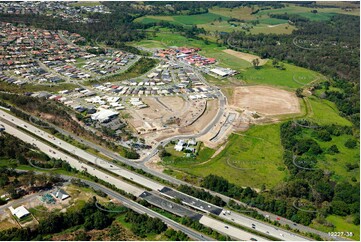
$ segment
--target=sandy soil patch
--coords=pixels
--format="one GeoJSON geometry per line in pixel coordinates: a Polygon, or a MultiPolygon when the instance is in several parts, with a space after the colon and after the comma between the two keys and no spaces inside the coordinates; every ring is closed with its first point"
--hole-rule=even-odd
{"type": "Polygon", "coordinates": [[[287,114],[300,113],[300,105],[298,100],[295,94],[287,91],[275,88],[263,86],[250,86],[246,87],[239,87],[235,88],[233,96],[232,103],[236,107],[248,110],[253,111],[266,115],[280,115],[287,114]]]}
{"type": "Polygon", "coordinates": [[[269,59],[262,59],[258,56],[247,53],[245,53],[229,49],[224,50],[222,51],[224,52],[231,55],[236,57],[247,61],[251,63],[252,63],[253,60],[258,58],[260,62],[260,66],[264,65],[268,60],[269,59]]]}
{"type": "MultiPolygon", "coordinates": [[[[207,125],[211,122],[216,115],[219,107],[218,106],[218,100],[208,100],[207,103],[207,107],[203,115],[198,118],[192,125],[182,128],[179,129],[179,132],[183,134],[186,133],[195,132],[199,132],[207,125]]],[[[193,118],[197,115],[193,115],[192,118],[195,119],[193,118]]],[[[200,112],[200,107],[198,111],[200,112]]]]}
{"type": "Polygon", "coordinates": [[[157,154],[156,156],[152,157],[149,161],[145,162],[145,166],[151,169],[155,170],[159,172],[163,172],[164,168],[160,163],[161,160],[157,154]]]}
{"type": "Polygon", "coordinates": [[[171,119],[176,119],[181,114],[188,111],[188,106],[186,102],[180,97],[162,97],[156,98],[151,97],[147,98],[142,98],[143,102],[147,104],[150,107],[146,108],[137,110],[137,109],[132,110],[131,113],[132,118],[128,120],[131,124],[137,131],[144,132],[163,129],[165,124],[171,119]]]}

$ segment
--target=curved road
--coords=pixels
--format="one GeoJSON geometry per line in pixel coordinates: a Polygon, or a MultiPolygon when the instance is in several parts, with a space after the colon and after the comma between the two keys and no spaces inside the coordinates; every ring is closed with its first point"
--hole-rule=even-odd
{"type": "MultiPolygon", "coordinates": [[[[99,151],[115,160],[118,160],[126,164],[135,168],[140,169],[148,173],[161,178],[170,182],[178,185],[183,184],[193,186],[193,185],[162,173],[151,169],[145,166],[144,163],[150,160],[153,156],[157,154],[158,150],[156,146],[151,150],[147,156],[141,159],[137,160],[131,160],[123,157],[109,150],[85,140],[83,140],[73,134],[59,128],[55,126],[50,124],[53,127],[58,131],[63,134],[71,136],[75,140],[79,141],[88,146],[99,151]]],[[[225,110],[226,98],[221,91],[217,90],[219,99],[219,109],[217,115],[213,119],[203,130],[196,134],[180,135],[164,139],[158,144],[163,146],[173,140],[182,139],[187,139],[200,137],[210,131],[213,127],[220,119],[224,113],[225,110]]],[[[288,220],[283,219],[280,223],[287,224],[292,228],[296,228],[304,231],[316,233],[320,235],[329,239],[338,239],[340,238],[329,237],[324,233],[312,229],[305,226],[295,226],[293,222],[288,220]]],[[[224,201],[228,202],[230,198],[221,194],[215,192],[209,191],[212,194],[221,197],[224,201]]],[[[271,214],[258,210],[262,214],[271,216],[269,218],[275,220],[278,216],[271,214]]],[[[198,73],[193,67],[190,67],[202,81],[206,82],[203,76],[198,73]]],[[[115,170],[108,167],[109,170],[115,170]]],[[[249,218],[243,215],[239,215],[247,218],[249,218]]],[[[5,111],[2,115],[7,114],[5,111]]],[[[44,136],[47,135],[44,131],[44,136]]],[[[22,120],[17,122],[23,122],[22,120]]],[[[0,109],[0,113],[2,112],[0,109]]]]}

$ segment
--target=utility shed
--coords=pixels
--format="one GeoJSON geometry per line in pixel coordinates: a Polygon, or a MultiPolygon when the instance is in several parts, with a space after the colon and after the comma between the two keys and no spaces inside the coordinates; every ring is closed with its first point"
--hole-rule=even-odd
{"type": "Polygon", "coordinates": [[[12,215],[16,216],[19,220],[20,219],[30,214],[30,212],[23,206],[21,206],[15,209],[11,206],[9,208],[10,212],[11,210],[12,215]]]}

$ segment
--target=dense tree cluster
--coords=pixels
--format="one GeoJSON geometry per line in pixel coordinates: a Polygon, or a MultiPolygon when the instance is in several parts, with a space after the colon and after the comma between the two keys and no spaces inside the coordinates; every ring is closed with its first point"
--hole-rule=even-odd
{"type": "MultiPolygon", "coordinates": [[[[98,208],[99,204],[96,205],[96,201],[93,197],[92,201],[85,204],[85,206],[79,210],[74,210],[63,213],[52,213],[45,219],[40,221],[38,226],[34,228],[16,228],[0,231],[0,240],[4,241],[15,240],[21,240],[25,241],[32,240],[41,240],[47,235],[61,232],[69,228],[83,224],[86,231],[95,229],[100,230],[110,227],[113,222],[120,213],[108,213],[103,211],[98,208]]],[[[126,221],[132,224],[132,231],[137,235],[143,237],[150,233],[158,234],[166,230],[167,227],[161,220],[152,218],[144,214],[138,214],[124,207],[117,207],[116,210],[119,211],[123,210],[126,215],[126,221]]],[[[187,236],[181,233],[174,233],[171,231],[167,233],[171,237],[187,239],[187,236]]],[[[85,237],[80,235],[80,239],[85,237]]]]}
{"type": "Polygon", "coordinates": [[[159,14],[163,15],[165,11],[169,15],[180,14],[184,14],[185,11],[188,14],[199,14],[208,12],[208,9],[213,7],[228,8],[234,8],[244,6],[254,7],[256,5],[262,9],[281,8],[285,7],[283,3],[277,2],[269,2],[263,1],[265,2],[259,1],[255,2],[237,1],[226,1],[222,2],[218,1],[193,1],[185,2],[163,1],[152,1],[146,3],[150,5],[157,8],[160,12],[154,14],[159,14]],[[171,6],[170,8],[166,8],[166,6],[171,6]]]}
{"type": "Polygon", "coordinates": [[[0,148],[1,146],[0,153],[0,157],[15,159],[19,158],[21,156],[25,153],[29,151],[30,146],[23,141],[16,138],[15,137],[5,133],[0,134],[0,148]]]}
{"type": "Polygon", "coordinates": [[[170,228],[165,232],[165,236],[169,238],[170,241],[187,241],[189,239],[188,236],[181,231],[175,231],[174,229],[170,228]]]}
{"type": "MultiPolygon", "coordinates": [[[[269,193],[258,193],[250,188],[242,188],[230,183],[224,178],[214,175],[209,175],[202,181],[202,186],[206,188],[231,197],[263,210],[268,211],[287,218],[295,222],[309,225],[316,215],[315,213],[306,212],[299,209],[295,202],[302,198],[307,206],[307,210],[318,210],[324,218],[328,214],[345,215],[354,214],[356,224],[359,220],[359,185],[352,185],[346,182],[336,184],[330,180],[329,174],[321,170],[310,170],[298,169],[293,163],[293,155],[291,151],[286,151],[285,156],[285,162],[292,176],[289,181],[278,186],[269,193]]],[[[292,136],[288,135],[283,135],[283,142],[288,141],[292,136]]],[[[286,129],[288,124],[286,123],[282,129],[286,129]]],[[[294,141],[291,139],[290,144],[294,141]]]]}
{"type": "Polygon", "coordinates": [[[125,220],[127,222],[133,223],[131,228],[132,232],[139,236],[143,238],[146,237],[147,234],[152,233],[159,234],[165,231],[166,231],[167,227],[159,218],[152,218],[148,216],[145,214],[139,214],[131,210],[130,210],[126,213],[125,220]]]}
{"type": "Polygon", "coordinates": [[[359,78],[360,74],[359,69],[359,35],[360,31],[359,20],[357,16],[345,15],[335,15],[328,21],[308,21],[297,15],[277,14],[272,17],[287,19],[296,23],[297,29],[291,35],[261,34],[254,35],[241,32],[235,32],[221,35],[225,43],[231,47],[243,51],[250,51],[258,54],[263,58],[274,58],[293,63],[299,66],[317,71],[332,78],[329,84],[342,90],[343,92],[327,90],[325,98],[335,102],[342,115],[346,116],[357,126],[359,126],[359,78]]]}

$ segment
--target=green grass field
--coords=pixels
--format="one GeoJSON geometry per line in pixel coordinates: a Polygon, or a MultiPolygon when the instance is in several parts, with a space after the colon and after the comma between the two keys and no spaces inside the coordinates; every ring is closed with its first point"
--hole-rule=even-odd
{"type": "Polygon", "coordinates": [[[347,217],[343,217],[334,215],[331,215],[326,218],[327,221],[331,223],[335,226],[334,228],[328,227],[325,226],[317,223],[318,222],[314,222],[309,226],[316,229],[327,233],[330,232],[351,232],[355,235],[351,237],[345,237],[345,238],[357,241],[361,240],[360,239],[360,226],[358,225],[354,225],[352,222],[352,216],[347,217]]]}
{"type": "Polygon", "coordinates": [[[261,34],[259,33],[268,34],[291,34],[294,29],[295,31],[296,27],[287,23],[285,23],[283,24],[272,25],[266,24],[259,24],[253,27],[250,31],[253,34],[261,34]]]}
{"type": "Polygon", "coordinates": [[[180,168],[184,168],[190,166],[188,165],[193,165],[202,163],[210,159],[213,154],[216,151],[210,148],[206,147],[202,144],[199,148],[199,152],[195,158],[189,158],[185,157],[185,153],[174,150],[174,145],[168,145],[165,150],[173,156],[163,158],[163,163],[166,164],[171,164],[171,166],[180,168]]]}
{"type": "Polygon", "coordinates": [[[327,100],[320,99],[314,96],[311,96],[307,98],[307,99],[311,106],[313,115],[311,113],[310,119],[322,125],[330,124],[334,124],[350,126],[352,125],[352,123],[346,119],[340,116],[339,117],[339,112],[335,104],[327,100]]]}
{"type": "Polygon", "coordinates": [[[348,139],[353,137],[350,135],[342,135],[338,137],[332,135],[332,140],[328,142],[318,142],[323,150],[327,150],[331,145],[336,145],[341,153],[330,155],[332,154],[326,154],[318,161],[318,165],[321,169],[333,171],[332,179],[339,182],[343,181],[347,181],[354,184],[351,180],[352,177],[356,178],[359,181],[360,174],[359,169],[354,169],[348,172],[345,165],[348,163],[355,164],[359,163],[359,155],[360,157],[359,147],[352,149],[347,148],[343,145],[348,139]]]}
{"type": "Polygon", "coordinates": [[[288,6],[284,8],[276,9],[262,10],[255,14],[261,18],[265,16],[267,16],[267,14],[281,14],[285,13],[292,14],[296,14],[309,19],[313,21],[321,21],[328,20],[333,16],[337,14],[344,14],[355,15],[359,16],[359,10],[355,9],[351,11],[346,11],[341,8],[312,8],[304,7],[293,4],[287,4],[288,6]],[[317,13],[311,13],[311,10],[317,10],[317,13]]]}
{"type": "Polygon", "coordinates": [[[237,7],[232,9],[230,8],[226,8],[214,7],[208,10],[210,11],[208,12],[213,13],[218,15],[227,16],[232,18],[236,18],[246,20],[256,20],[257,18],[257,16],[250,14],[252,13],[252,9],[249,7],[237,7]]]}
{"type": "Polygon", "coordinates": [[[187,25],[194,25],[210,23],[219,19],[225,20],[225,21],[229,19],[229,17],[227,16],[220,15],[213,13],[203,13],[205,14],[191,15],[185,15],[163,16],[153,16],[149,15],[138,18],[134,21],[137,22],[143,23],[145,24],[150,23],[154,23],[162,21],[167,21],[174,24],[187,25]]]}
{"type": "Polygon", "coordinates": [[[346,11],[341,8],[333,7],[317,8],[318,13],[311,13],[312,8],[303,7],[293,4],[288,3],[285,8],[261,10],[255,14],[251,13],[258,8],[256,6],[253,10],[249,7],[224,8],[216,7],[210,8],[208,13],[196,15],[184,15],[162,16],[154,16],[148,15],[136,19],[135,22],[140,22],[145,24],[150,23],[154,23],[162,21],[167,21],[172,23],[186,26],[195,25],[200,28],[203,28],[208,31],[213,32],[217,31],[219,32],[246,31],[240,26],[233,26],[226,21],[231,18],[235,18],[243,20],[247,22],[247,24],[252,21],[258,20],[259,24],[252,26],[250,33],[255,34],[262,33],[267,34],[271,33],[278,34],[291,34],[295,27],[288,24],[288,21],[283,19],[272,18],[267,14],[284,14],[282,13],[295,14],[307,18],[313,21],[323,21],[328,20],[333,16],[337,14],[346,14],[359,16],[359,10],[355,8],[350,11],[346,11]]]}
{"type": "Polygon", "coordinates": [[[152,23],[156,23],[162,21],[166,21],[170,22],[175,23],[173,16],[156,16],[148,15],[136,19],[133,21],[145,24],[152,23]]]}
{"type": "Polygon", "coordinates": [[[225,148],[215,157],[201,164],[193,163],[178,165],[170,165],[179,170],[198,177],[204,177],[210,174],[215,174],[223,177],[231,182],[241,186],[250,186],[256,188],[260,188],[264,183],[269,189],[284,179],[287,175],[282,159],[282,148],[280,142],[280,131],[279,124],[271,124],[273,125],[254,126],[246,132],[244,136],[235,134],[231,135],[225,148]]]}
{"type": "Polygon", "coordinates": [[[231,68],[237,70],[243,70],[246,68],[251,67],[250,63],[246,61],[221,51],[227,48],[225,47],[218,47],[215,43],[205,44],[204,41],[187,38],[179,34],[171,34],[165,30],[162,30],[162,32],[158,33],[155,37],[149,36],[148,40],[144,40],[137,42],[131,44],[134,46],[139,46],[149,48],[165,48],[177,46],[178,47],[196,47],[201,48],[200,54],[209,57],[216,58],[220,66],[231,68]]]}
{"type": "Polygon", "coordinates": [[[271,18],[263,18],[265,19],[261,19],[259,20],[260,24],[275,25],[288,23],[288,20],[281,19],[271,18]]]}
{"type": "Polygon", "coordinates": [[[254,68],[248,68],[245,72],[241,72],[240,79],[244,80],[246,83],[253,84],[263,84],[282,87],[286,87],[294,89],[304,86],[313,81],[318,80],[324,80],[324,77],[316,72],[289,64],[284,63],[285,70],[281,70],[272,66],[272,61],[268,61],[265,65],[256,69],[254,68]]]}
{"type": "Polygon", "coordinates": [[[206,14],[190,15],[180,15],[172,17],[174,18],[174,19],[177,23],[181,23],[185,25],[194,25],[208,23],[215,21],[219,19],[228,20],[229,18],[229,16],[220,15],[213,13],[204,13],[206,14]]]}

